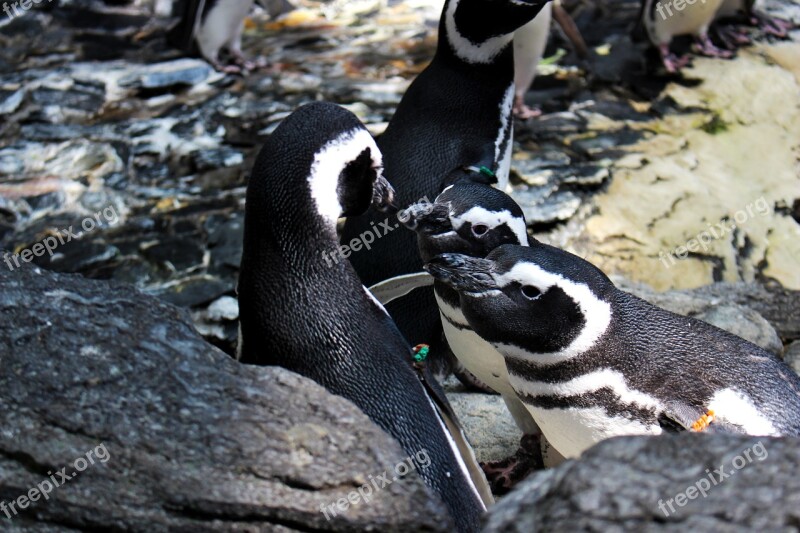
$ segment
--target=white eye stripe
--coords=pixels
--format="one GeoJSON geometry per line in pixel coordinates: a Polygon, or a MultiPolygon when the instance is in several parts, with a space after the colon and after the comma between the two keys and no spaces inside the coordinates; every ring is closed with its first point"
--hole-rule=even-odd
{"type": "Polygon", "coordinates": [[[505,210],[497,212],[488,210],[479,206],[474,206],[459,216],[451,217],[451,222],[456,230],[460,229],[467,221],[473,225],[484,225],[492,229],[504,224],[508,226],[516,236],[520,245],[528,246],[527,232],[524,220],[513,216],[509,211],[505,210]]]}
{"type": "Polygon", "coordinates": [[[323,146],[315,155],[308,179],[311,195],[321,216],[335,225],[342,211],[338,198],[338,182],[340,173],[349,162],[355,160],[365,149],[370,149],[373,167],[377,170],[379,178],[382,172],[382,156],[374,140],[366,129],[356,128],[343,133],[323,146]]]}
{"type": "Polygon", "coordinates": [[[564,291],[579,307],[585,321],[583,328],[577,338],[565,348],[556,352],[545,354],[535,354],[513,349],[509,346],[504,346],[505,350],[498,346],[498,350],[506,355],[528,359],[544,365],[559,363],[574,358],[592,347],[596,342],[606,331],[611,321],[612,311],[610,304],[599,299],[586,284],[573,282],[560,275],[546,271],[532,263],[523,262],[517,264],[508,272],[504,274],[493,274],[495,281],[500,288],[505,287],[513,283],[518,283],[522,285],[531,285],[537,288],[543,293],[555,286],[564,291]]]}

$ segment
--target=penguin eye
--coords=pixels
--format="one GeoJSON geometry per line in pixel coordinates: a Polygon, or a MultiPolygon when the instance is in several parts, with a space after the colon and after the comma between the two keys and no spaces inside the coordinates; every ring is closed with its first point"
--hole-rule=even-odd
{"type": "Polygon", "coordinates": [[[530,300],[535,300],[541,296],[541,291],[533,286],[527,285],[521,287],[521,291],[524,297],[530,300]]]}
{"type": "Polygon", "coordinates": [[[472,226],[472,230],[473,234],[477,237],[480,237],[486,234],[488,230],[489,229],[487,225],[479,224],[472,226]]]}

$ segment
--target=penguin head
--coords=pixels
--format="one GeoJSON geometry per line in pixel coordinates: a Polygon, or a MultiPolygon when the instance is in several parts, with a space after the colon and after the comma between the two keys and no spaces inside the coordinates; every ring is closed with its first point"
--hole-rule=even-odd
{"type": "Polygon", "coordinates": [[[335,104],[320,102],[301,106],[284,120],[266,142],[255,163],[248,192],[247,203],[277,204],[278,208],[287,210],[296,205],[301,190],[305,193],[305,202],[328,226],[335,225],[339,217],[362,214],[373,204],[377,209],[385,211],[393,209],[394,190],[382,174],[382,156],[373,138],[356,116],[349,111],[335,104]]]}
{"type": "Polygon", "coordinates": [[[512,198],[500,190],[485,184],[468,181],[459,181],[444,190],[433,203],[423,202],[413,204],[398,214],[398,219],[408,228],[417,232],[421,257],[426,261],[437,255],[447,252],[459,253],[475,257],[483,257],[502,244],[528,245],[525,219],[521,209],[512,198]]]}
{"type": "Polygon", "coordinates": [[[443,28],[452,52],[463,61],[474,64],[489,64],[512,42],[514,31],[533,19],[549,0],[448,0],[444,9],[443,28]]]}
{"type": "Polygon", "coordinates": [[[612,313],[611,303],[616,288],[603,272],[579,257],[554,247],[535,242],[531,246],[503,245],[494,250],[484,259],[457,254],[442,254],[430,261],[425,268],[435,278],[449,285],[459,292],[462,310],[475,331],[502,352],[524,358],[529,355],[535,358],[543,354],[554,362],[578,355],[591,348],[609,327],[612,313]]]}

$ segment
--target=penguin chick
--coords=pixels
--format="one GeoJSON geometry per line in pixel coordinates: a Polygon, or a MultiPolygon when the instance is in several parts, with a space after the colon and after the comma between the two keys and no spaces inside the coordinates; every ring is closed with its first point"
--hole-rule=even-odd
{"type": "Polygon", "coordinates": [[[243,363],[281,366],[312,379],[333,393],[350,399],[383,429],[397,439],[409,457],[424,451],[430,456],[431,465],[419,472],[426,483],[443,500],[460,531],[478,531],[483,510],[492,499],[486,483],[442,391],[414,372],[411,349],[381,305],[366,291],[348,261],[331,261],[338,250],[336,223],[340,217],[362,213],[372,204],[388,210],[394,191],[382,175],[382,157],[372,137],[352,113],[334,104],[316,103],[301,107],[283,121],[266,142],[255,163],[247,189],[243,253],[238,288],[240,308],[240,359],[243,363]]]}
{"type": "Polygon", "coordinates": [[[657,47],[663,63],[668,72],[673,73],[677,71],[688,62],[688,58],[677,58],[670,50],[669,46],[674,36],[693,35],[695,42],[694,51],[704,56],[730,58],[733,54],[728,51],[719,49],[713,44],[708,36],[708,29],[724,0],[695,0],[691,3],[687,0],[643,0],[643,6],[641,12],[642,22],[653,45],[657,47]]]}
{"type": "MultiPolygon", "coordinates": [[[[522,210],[510,196],[491,186],[467,181],[460,181],[445,189],[432,204],[424,202],[412,205],[398,214],[398,218],[407,228],[416,231],[421,258],[425,262],[442,253],[459,253],[482,259],[501,244],[528,244],[529,238],[522,210]]],[[[463,368],[502,397],[517,425],[524,435],[521,448],[513,457],[483,465],[495,493],[506,491],[533,469],[541,468],[540,429],[511,386],[503,356],[493,347],[475,333],[462,313],[458,293],[445,283],[436,280],[434,288],[444,332],[450,348],[463,368]]],[[[457,369],[456,374],[461,378],[464,372],[457,369]]]]}
{"type": "Polygon", "coordinates": [[[741,338],[696,319],[673,314],[616,288],[598,268],[577,256],[539,242],[527,247],[504,244],[482,259],[456,254],[439,255],[426,266],[431,275],[459,291],[462,311],[475,331],[504,355],[512,386],[537,421],[551,444],[566,457],[576,457],[596,442],[616,435],[659,434],[665,431],[698,430],[781,436],[800,436],[800,377],[776,356],[741,338]]]}
{"type": "MultiPolygon", "coordinates": [[[[179,23],[169,35],[169,40],[172,45],[191,53],[199,53],[203,57],[218,71],[233,73],[252,70],[263,65],[246,59],[241,50],[241,38],[244,27],[244,20],[254,6],[254,0],[184,0],[179,23]],[[222,64],[218,54],[224,48],[230,54],[233,64],[222,64]]],[[[286,0],[264,0],[259,1],[271,17],[275,18],[292,10],[293,6],[286,0]]]]}

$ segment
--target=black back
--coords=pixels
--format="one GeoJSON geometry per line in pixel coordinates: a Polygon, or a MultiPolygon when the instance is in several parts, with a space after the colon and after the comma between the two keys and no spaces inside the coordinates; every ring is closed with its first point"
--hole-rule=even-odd
{"type": "MultiPolygon", "coordinates": [[[[469,63],[458,56],[448,40],[445,15],[453,0],[447,0],[440,23],[437,52],[432,62],[411,85],[405,94],[379,143],[384,156],[385,174],[398,193],[397,205],[402,208],[426,196],[430,201],[437,196],[453,173],[465,166],[485,166],[496,172],[498,168],[495,143],[503,126],[500,116],[500,107],[507,90],[514,84],[513,46],[511,42],[488,63],[469,63]]],[[[509,34],[535,17],[547,1],[513,2],[509,0],[459,0],[455,20],[461,34],[476,43],[495,36],[509,34]]],[[[371,251],[362,251],[353,255],[351,261],[365,285],[369,286],[390,277],[422,271],[422,262],[417,252],[413,232],[393,231],[375,242],[371,251]]],[[[431,355],[435,358],[443,335],[432,288],[416,289],[407,296],[392,302],[386,307],[402,332],[412,344],[426,342],[432,345],[431,355]]],[[[371,210],[365,216],[347,219],[341,242],[348,242],[371,228],[370,223],[377,224],[386,217],[371,210]]],[[[501,158],[511,140],[512,117],[509,109],[505,122],[505,139],[499,149],[501,158]]]]}
{"type": "MultiPolygon", "coordinates": [[[[461,532],[479,529],[482,506],[464,477],[425,391],[410,365],[411,349],[387,315],[370,299],[348,261],[327,262],[322,254],[337,251],[336,225],[319,214],[306,181],[316,152],[343,132],[364,127],[352,113],[331,104],[318,103],[301,107],[285,120],[267,140],[256,161],[247,191],[244,246],[239,284],[239,297],[242,335],[241,360],[246,363],[281,366],[315,380],[333,393],[350,399],[383,429],[396,438],[409,456],[427,449],[432,465],[419,472],[428,485],[442,497],[461,532]]],[[[368,204],[376,169],[362,163],[363,151],[354,164],[347,164],[339,180],[340,203],[356,202],[345,209],[363,213],[368,204]]]]}

